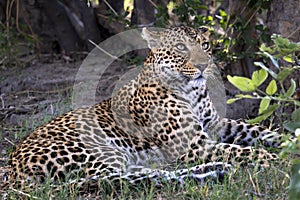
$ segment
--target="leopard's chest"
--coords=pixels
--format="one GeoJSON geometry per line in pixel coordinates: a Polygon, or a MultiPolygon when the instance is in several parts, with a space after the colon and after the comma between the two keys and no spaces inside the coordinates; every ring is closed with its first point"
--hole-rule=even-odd
{"type": "Polygon", "coordinates": [[[209,128],[213,124],[218,123],[219,117],[213,104],[210,98],[209,93],[207,89],[205,84],[203,84],[199,86],[190,85],[189,84],[187,89],[185,89],[185,99],[188,103],[190,107],[191,112],[197,117],[199,123],[202,127],[205,130],[209,128]]]}

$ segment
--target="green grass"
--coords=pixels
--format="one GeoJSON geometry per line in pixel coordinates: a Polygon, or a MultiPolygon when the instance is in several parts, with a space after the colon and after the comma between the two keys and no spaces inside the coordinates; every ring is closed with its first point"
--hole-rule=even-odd
{"type": "MultiPolygon", "coordinates": [[[[193,181],[186,181],[184,185],[181,186],[175,182],[168,182],[162,183],[159,187],[155,186],[153,182],[143,182],[134,185],[124,181],[111,184],[106,182],[99,183],[100,186],[97,193],[85,194],[94,200],[94,198],[101,199],[213,199],[211,200],[220,199],[224,200],[243,199],[268,199],[273,200],[288,199],[288,191],[289,177],[287,173],[289,170],[289,166],[283,163],[269,168],[256,169],[252,167],[242,168],[234,171],[227,175],[223,181],[217,183],[216,181],[208,180],[203,184],[193,181]]],[[[78,198],[78,192],[77,190],[70,192],[70,186],[63,187],[54,193],[54,189],[49,186],[49,182],[44,184],[27,193],[23,193],[30,199],[49,199],[49,194],[53,194],[55,198],[53,199],[74,199],[78,198]]],[[[20,193],[16,191],[11,191],[9,194],[8,199],[17,199],[20,197],[20,193]]]]}
{"type": "MultiPolygon", "coordinates": [[[[100,187],[96,193],[87,194],[86,196],[92,199],[178,199],[220,199],[224,200],[243,199],[268,199],[273,200],[288,199],[289,172],[290,167],[286,161],[279,164],[274,164],[269,168],[261,168],[247,167],[236,169],[228,174],[221,183],[212,180],[208,180],[203,184],[193,181],[186,181],[182,187],[175,182],[166,182],[160,185],[160,187],[155,186],[153,182],[144,182],[134,185],[124,181],[111,184],[106,182],[99,183],[100,187]]],[[[49,182],[37,186],[31,190],[21,192],[16,190],[8,192],[7,199],[50,199],[50,194],[54,195],[53,199],[60,199],[64,200],[73,199],[78,199],[79,194],[77,189],[70,191],[70,185],[60,187],[57,191],[50,186],[49,182]]],[[[15,133],[18,141],[33,130],[31,127],[36,127],[47,122],[55,116],[61,115],[70,109],[70,99],[60,98],[57,104],[52,105],[53,112],[51,112],[38,121],[28,118],[23,124],[24,126],[15,133]]],[[[12,147],[8,146],[7,151],[9,154],[12,150],[12,147]]]]}
{"type": "MultiPolygon", "coordinates": [[[[57,92],[56,96],[57,102],[50,104],[48,104],[46,109],[45,109],[43,114],[37,119],[34,114],[29,114],[20,122],[19,126],[12,126],[5,124],[5,121],[1,122],[0,133],[0,148],[5,148],[8,155],[14,150],[15,145],[12,144],[18,144],[25,137],[38,127],[48,122],[55,117],[63,114],[70,110],[71,110],[71,95],[70,91],[66,91],[66,94],[62,94],[57,92]],[[6,131],[10,135],[5,134],[6,131]]],[[[3,157],[2,153],[0,150],[0,157],[3,157]]]]}

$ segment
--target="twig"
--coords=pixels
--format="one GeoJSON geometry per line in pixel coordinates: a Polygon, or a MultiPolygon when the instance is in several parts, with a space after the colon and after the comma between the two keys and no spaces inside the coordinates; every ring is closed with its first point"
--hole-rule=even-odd
{"type": "Polygon", "coordinates": [[[260,192],[258,187],[256,187],[256,184],[255,184],[249,171],[247,170],[249,175],[250,181],[255,191],[256,189],[257,191],[258,192],[248,191],[251,192],[253,194],[254,194],[259,197],[262,197],[263,196],[260,192]]]}
{"type": "Polygon", "coordinates": [[[101,51],[106,54],[112,58],[116,60],[121,60],[119,58],[113,55],[112,55],[108,52],[103,49],[98,45],[91,40],[88,40],[88,41],[101,51]]]}
{"type": "MultiPolygon", "coordinates": [[[[243,28],[245,28],[247,25],[248,27],[248,25],[251,21],[253,18],[257,13],[259,9],[259,7],[258,7],[249,18],[245,24],[244,24],[243,28]]],[[[241,30],[237,36],[238,39],[241,35],[242,33],[241,30]]]]}
{"type": "Polygon", "coordinates": [[[13,188],[10,189],[22,195],[26,196],[30,198],[36,199],[40,199],[40,198],[30,195],[19,190],[17,190],[13,188]]]}
{"type": "Polygon", "coordinates": [[[300,28],[299,26],[297,29],[287,36],[285,37],[288,38],[289,38],[296,33],[299,32],[300,28]]]}
{"type": "Polygon", "coordinates": [[[3,98],[4,94],[1,94],[0,97],[1,103],[1,107],[4,108],[5,106],[5,104],[3,98]]]}
{"type": "Polygon", "coordinates": [[[13,93],[9,94],[12,95],[18,95],[23,94],[34,93],[43,94],[48,93],[53,94],[66,91],[73,88],[73,86],[70,86],[65,88],[53,90],[47,91],[30,90],[26,90],[13,93]]]}
{"type": "Polygon", "coordinates": [[[118,15],[118,14],[106,0],[104,0],[104,2],[112,11],[117,17],[118,15]]]}
{"type": "Polygon", "coordinates": [[[28,34],[21,30],[19,24],[19,10],[20,4],[19,0],[17,0],[16,3],[16,27],[19,33],[25,36],[27,36],[31,38],[35,41],[36,48],[38,52],[38,57],[40,54],[40,49],[39,42],[35,36],[35,35],[31,26],[26,17],[23,16],[23,20],[24,20],[27,26],[27,27],[31,33],[32,34],[28,34]]]}
{"type": "Polygon", "coordinates": [[[6,20],[7,18],[6,24],[8,28],[8,19],[10,19],[12,9],[14,2],[14,0],[13,0],[9,3],[10,2],[7,3],[6,12],[6,20]]]}
{"type": "Polygon", "coordinates": [[[11,141],[5,137],[4,140],[5,140],[11,144],[11,145],[16,146],[16,144],[15,144],[11,141]]]}
{"type": "Polygon", "coordinates": [[[148,1],[157,9],[159,7],[151,0],[148,1]]]}
{"type": "MultiPolygon", "coordinates": [[[[2,129],[5,131],[9,131],[16,132],[21,130],[22,128],[23,127],[15,128],[9,128],[3,127],[2,129]]],[[[29,130],[33,129],[29,127],[28,127],[29,130]]]]}
{"type": "MultiPolygon", "coordinates": [[[[251,0],[248,0],[246,4],[247,6],[244,6],[242,10],[240,11],[241,15],[244,13],[246,9],[248,9],[247,5],[248,6],[251,0]]],[[[256,13],[258,11],[256,10],[249,19],[246,23],[246,25],[249,23],[256,13]]],[[[236,16],[234,20],[232,23],[233,24],[235,24],[238,20],[238,19],[236,16]]],[[[228,26],[225,31],[225,36],[226,36],[230,27],[228,26]]],[[[229,8],[229,13],[231,13],[231,5],[229,8]]],[[[239,34],[237,38],[241,35],[239,34]]],[[[228,21],[230,20],[229,18],[228,21]]]]}
{"type": "Polygon", "coordinates": [[[1,60],[0,59],[0,64],[2,64],[7,58],[7,56],[3,56],[5,57],[1,60]]]}

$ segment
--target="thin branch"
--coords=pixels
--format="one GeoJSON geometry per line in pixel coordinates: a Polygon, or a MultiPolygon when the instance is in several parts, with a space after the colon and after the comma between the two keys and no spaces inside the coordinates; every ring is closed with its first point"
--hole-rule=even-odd
{"type": "Polygon", "coordinates": [[[10,189],[22,195],[26,196],[30,198],[37,199],[42,199],[37,197],[36,197],[29,194],[23,192],[19,190],[17,190],[13,188],[10,189]]]}
{"type": "Polygon", "coordinates": [[[15,146],[17,145],[5,137],[4,140],[5,140],[11,144],[11,145],[15,146]]]}
{"type": "Polygon", "coordinates": [[[0,95],[1,107],[4,108],[5,108],[5,104],[3,98],[4,94],[2,94],[0,95]]]}
{"type": "Polygon", "coordinates": [[[248,171],[250,181],[255,191],[256,190],[255,192],[252,191],[251,193],[255,194],[256,196],[261,197],[262,195],[259,190],[259,189],[254,182],[250,172],[247,170],[247,173],[248,171]]]}
{"type": "Polygon", "coordinates": [[[157,9],[159,7],[151,0],[148,1],[157,9]]]}
{"type": "Polygon", "coordinates": [[[289,38],[294,35],[294,34],[299,32],[300,31],[300,27],[297,28],[297,29],[287,36],[285,37],[288,38],[289,38]]]}
{"type": "Polygon", "coordinates": [[[110,11],[111,9],[113,13],[117,16],[118,16],[118,14],[109,3],[105,0],[104,1],[104,2],[110,9],[110,11]]]}
{"type": "Polygon", "coordinates": [[[121,60],[119,58],[113,55],[112,55],[108,52],[103,49],[98,45],[91,40],[88,40],[88,41],[101,51],[112,58],[116,60],[121,60]]]}

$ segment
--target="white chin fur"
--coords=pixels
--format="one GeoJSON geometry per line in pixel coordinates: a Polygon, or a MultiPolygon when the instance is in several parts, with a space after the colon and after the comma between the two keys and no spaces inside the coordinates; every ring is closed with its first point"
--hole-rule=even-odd
{"type": "Polygon", "coordinates": [[[196,79],[189,81],[189,83],[188,84],[194,87],[198,87],[206,84],[206,82],[205,78],[199,78],[201,79],[196,79]]]}

